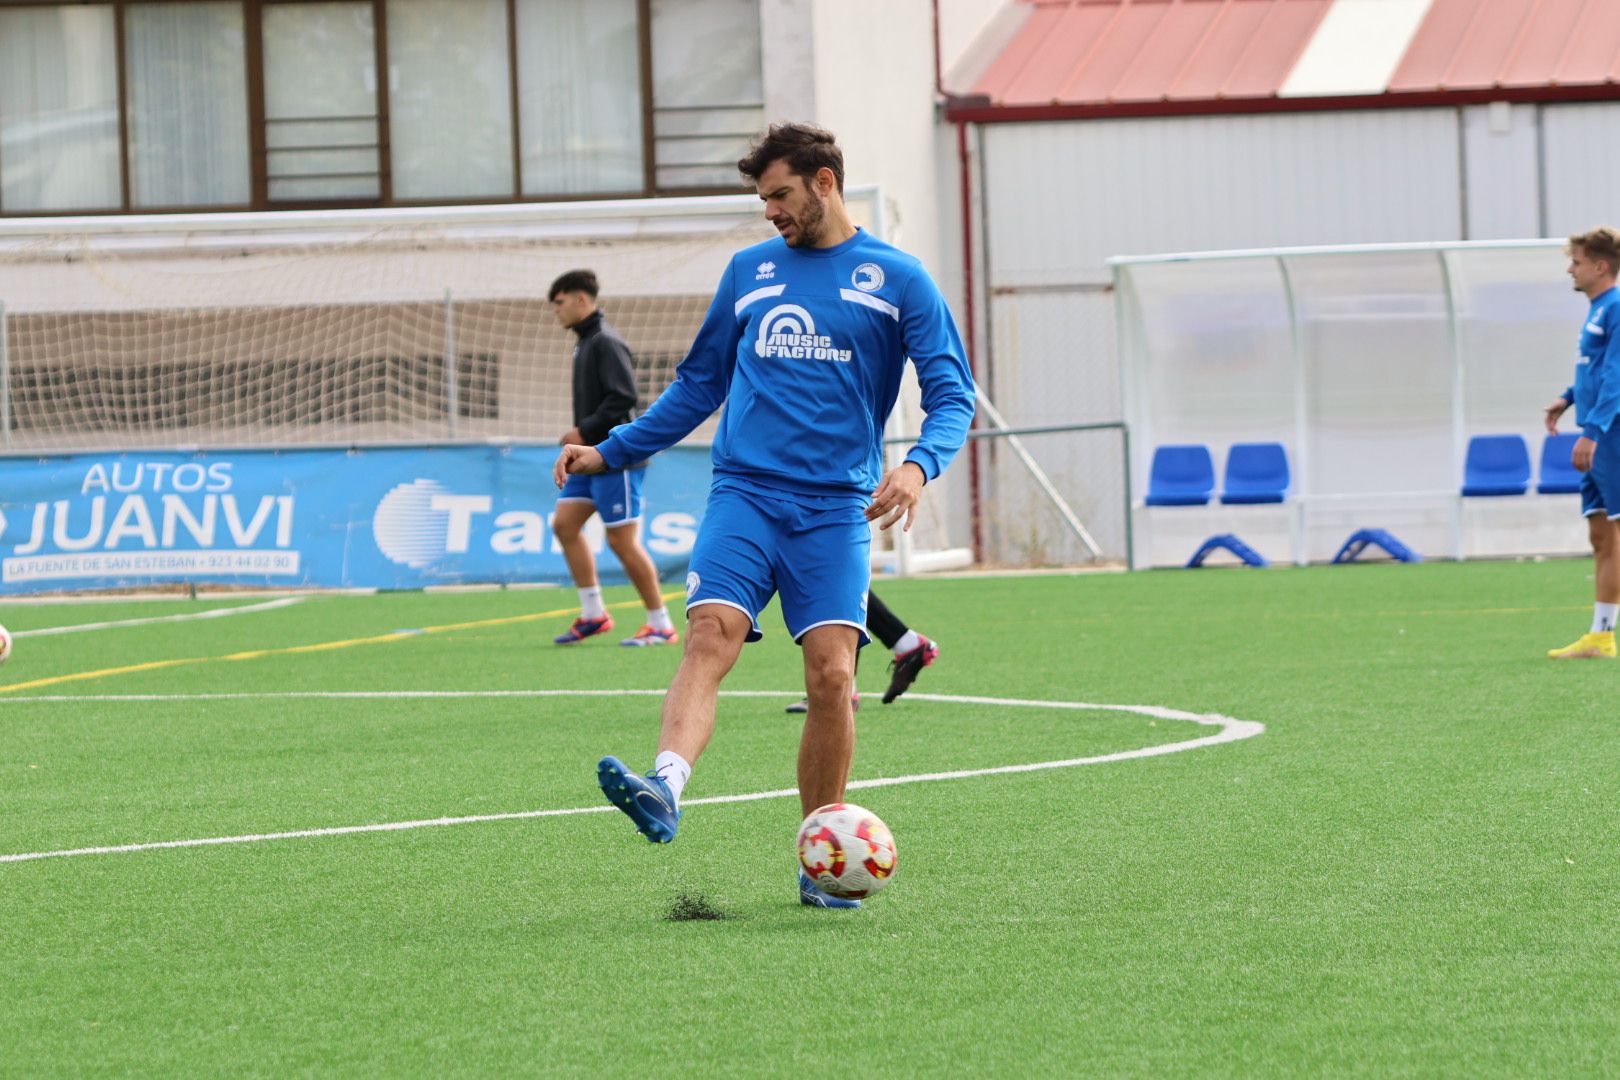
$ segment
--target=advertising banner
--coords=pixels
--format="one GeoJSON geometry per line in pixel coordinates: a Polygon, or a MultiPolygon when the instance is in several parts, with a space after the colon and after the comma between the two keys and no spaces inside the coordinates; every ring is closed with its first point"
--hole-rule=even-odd
{"type": "MultiPolygon", "coordinates": [[[[0,459],[0,594],[134,587],[188,582],[276,587],[365,587],[403,589],[457,583],[569,581],[568,568],[549,527],[557,493],[550,474],[557,450],[549,447],[449,446],[381,449],[91,454],[39,459],[0,459]]],[[[642,539],[666,581],[683,576],[711,480],[708,448],[672,448],[648,465],[643,492],[642,539]]],[[[606,546],[598,516],[587,529],[604,582],[624,582],[622,570],[606,546]]]]}

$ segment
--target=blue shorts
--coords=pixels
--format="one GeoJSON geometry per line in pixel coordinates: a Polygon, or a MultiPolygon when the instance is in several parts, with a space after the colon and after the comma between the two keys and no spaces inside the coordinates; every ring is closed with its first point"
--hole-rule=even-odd
{"type": "Polygon", "coordinates": [[[869,500],[857,495],[804,496],[757,487],[731,477],[718,477],[713,484],[691,558],[687,584],[687,611],[704,604],[723,604],[748,613],[752,624],[746,640],[753,642],[762,637],[757,618],[775,593],[780,596],[784,622],[796,643],[809,629],[828,624],[849,625],[859,630],[861,646],[870,640],[865,623],[870,571],[870,530],[863,513],[869,500]]]}
{"type": "Polygon", "coordinates": [[[1591,470],[1581,475],[1580,490],[1583,516],[1589,517],[1602,513],[1612,520],[1620,518],[1620,429],[1611,437],[1606,437],[1598,442],[1594,455],[1591,470]]]}
{"type": "Polygon", "coordinates": [[[612,528],[639,521],[642,514],[641,491],[646,468],[636,468],[591,475],[577,474],[568,476],[556,502],[589,502],[594,504],[605,527],[612,528]]]}

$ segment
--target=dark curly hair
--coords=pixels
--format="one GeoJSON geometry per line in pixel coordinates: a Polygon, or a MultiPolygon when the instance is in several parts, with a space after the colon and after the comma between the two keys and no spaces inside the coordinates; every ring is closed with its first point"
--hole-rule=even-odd
{"type": "Polygon", "coordinates": [[[774,161],[784,160],[793,174],[810,181],[822,167],[830,169],[835,177],[838,191],[842,195],[844,187],[844,166],[842,153],[833,134],[815,125],[800,123],[774,123],[751,146],[750,152],[737,163],[740,173],[755,183],[774,161]]]}

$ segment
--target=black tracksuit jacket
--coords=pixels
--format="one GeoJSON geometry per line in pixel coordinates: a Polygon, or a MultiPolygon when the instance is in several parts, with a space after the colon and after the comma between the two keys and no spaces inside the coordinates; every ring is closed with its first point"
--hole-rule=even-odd
{"type": "Polygon", "coordinates": [[[573,356],[573,414],[584,444],[594,446],[605,440],[613,427],[630,422],[635,415],[638,401],[630,350],[616,330],[604,320],[602,312],[598,310],[573,327],[578,337],[573,356]]]}

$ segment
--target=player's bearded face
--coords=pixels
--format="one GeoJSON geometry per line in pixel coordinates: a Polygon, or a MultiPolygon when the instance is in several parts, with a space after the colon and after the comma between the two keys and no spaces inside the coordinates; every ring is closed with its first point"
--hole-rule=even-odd
{"type": "Polygon", "coordinates": [[[827,236],[827,198],[817,190],[816,183],[819,176],[807,178],[793,173],[784,158],[771,163],[756,180],[756,187],[765,204],[765,216],[790,247],[817,247],[827,236]]]}
{"type": "Polygon", "coordinates": [[[820,243],[826,229],[825,201],[805,178],[795,176],[781,184],[776,194],[767,200],[767,217],[790,247],[814,247],[820,243]]]}
{"type": "Polygon", "coordinates": [[[794,235],[786,240],[790,247],[813,247],[819,243],[825,231],[825,202],[807,181],[803,188],[805,198],[797,212],[791,216],[790,221],[796,228],[794,235]]]}

